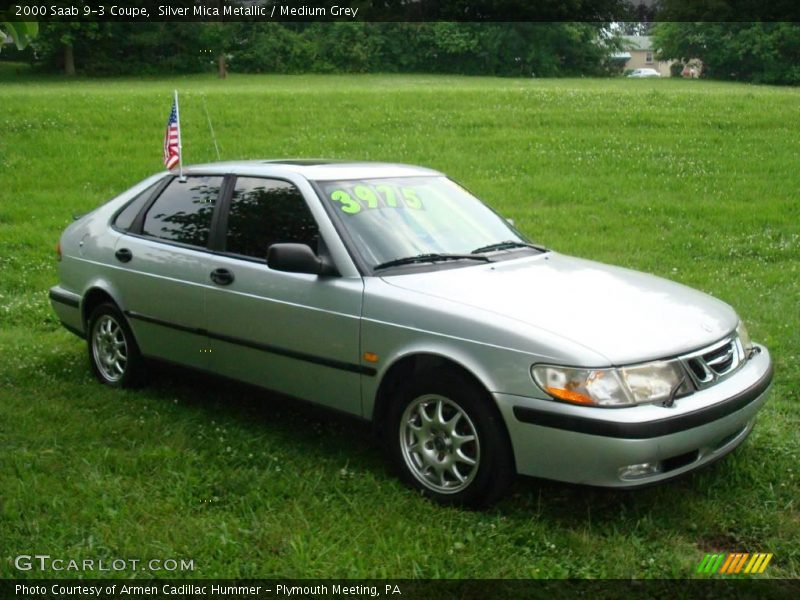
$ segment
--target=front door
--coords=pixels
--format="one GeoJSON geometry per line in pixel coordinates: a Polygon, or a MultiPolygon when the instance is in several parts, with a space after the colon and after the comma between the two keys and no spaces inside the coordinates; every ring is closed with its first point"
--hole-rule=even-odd
{"type": "Polygon", "coordinates": [[[286,242],[307,244],[316,251],[320,243],[318,227],[300,191],[291,183],[280,180],[252,177],[238,177],[226,211],[223,206],[222,225],[225,234],[221,253],[214,254],[206,278],[206,325],[211,349],[210,368],[218,373],[351,413],[361,414],[359,338],[363,285],[361,278],[330,277],[273,271],[265,263],[270,244],[286,242]]]}

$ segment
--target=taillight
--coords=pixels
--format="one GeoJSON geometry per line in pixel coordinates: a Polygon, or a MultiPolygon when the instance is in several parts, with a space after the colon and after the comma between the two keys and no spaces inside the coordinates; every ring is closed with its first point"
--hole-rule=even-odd
{"type": "Polygon", "coordinates": [[[61,247],[60,241],[58,241],[55,248],[56,252],[57,260],[60,261],[62,260],[62,256],[61,247]]]}

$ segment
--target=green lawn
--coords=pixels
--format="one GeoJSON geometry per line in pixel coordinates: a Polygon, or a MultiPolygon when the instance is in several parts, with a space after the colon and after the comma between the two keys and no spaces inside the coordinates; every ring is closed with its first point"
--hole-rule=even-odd
{"type": "Polygon", "coordinates": [[[226,82],[206,77],[70,81],[17,76],[11,67],[0,70],[0,575],[14,578],[13,556],[40,553],[66,558],[194,558],[194,577],[691,577],[706,552],[773,552],[767,576],[800,577],[800,450],[797,433],[800,422],[800,120],[800,90],[677,80],[536,80],[415,76],[231,76],[226,82]],[[774,393],[749,441],[726,460],[687,478],[647,490],[623,493],[524,479],[494,509],[480,513],[439,507],[413,494],[389,474],[367,428],[257,391],[184,372],[159,369],[149,387],[132,393],[109,390],[92,381],[83,342],[61,328],[49,308],[46,289],[56,282],[54,245],[68,222],[161,168],[162,137],[174,87],[180,89],[185,157],[189,163],[216,159],[202,106],[206,101],[224,158],[303,156],[386,160],[427,165],[450,174],[515,222],[533,238],[560,251],[656,273],[706,291],[734,305],[748,324],[753,338],[770,346],[777,370],[774,393]]]}

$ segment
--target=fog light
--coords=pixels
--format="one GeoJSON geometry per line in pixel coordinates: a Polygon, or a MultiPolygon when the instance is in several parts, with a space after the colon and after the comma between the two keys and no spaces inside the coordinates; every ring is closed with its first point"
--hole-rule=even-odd
{"type": "Polygon", "coordinates": [[[619,470],[619,477],[623,480],[632,480],[639,479],[657,474],[661,472],[661,466],[659,462],[653,462],[651,463],[643,463],[635,464],[624,467],[619,470]]]}

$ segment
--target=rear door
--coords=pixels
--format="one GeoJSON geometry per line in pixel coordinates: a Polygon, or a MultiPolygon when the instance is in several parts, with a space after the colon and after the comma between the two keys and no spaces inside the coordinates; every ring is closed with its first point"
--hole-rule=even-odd
{"type": "Polygon", "coordinates": [[[222,176],[193,176],[182,179],[175,177],[163,189],[138,215],[116,243],[115,257],[118,268],[115,284],[124,303],[123,310],[132,327],[143,354],[199,368],[207,367],[209,349],[203,329],[205,320],[204,297],[204,283],[208,278],[209,262],[208,247],[213,220],[224,182],[222,176]]]}
{"type": "Polygon", "coordinates": [[[220,222],[221,240],[205,276],[210,283],[206,292],[207,328],[211,350],[209,367],[216,372],[351,413],[360,414],[360,385],[359,334],[363,287],[362,278],[329,277],[273,271],[265,263],[270,244],[285,242],[304,243],[319,252],[322,243],[318,226],[301,192],[289,181],[256,177],[237,177],[233,190],[222,209],[220,222]]]}

